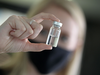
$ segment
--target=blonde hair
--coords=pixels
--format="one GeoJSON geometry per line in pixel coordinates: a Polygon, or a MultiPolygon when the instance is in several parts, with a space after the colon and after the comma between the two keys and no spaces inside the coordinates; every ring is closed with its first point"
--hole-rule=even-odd
{"type": "MultiPolygon", "coordinates": [[[[81,9],[76,3],[72,1],[62,0],[42,0],[38,1],[39,2],[33,4],[33,5],[30,9],[27,14],[28,17],[31,17],[39,13],[49,4],[53,2],[65,9],[75,21],[76,22],[78,26],[80,31],[79,32],[79,39],[82,43],[80,47],[78,47],[75,51],[72,59],[69,63],[69,65],[67,65],[67,67],[62,70],[57,74],[60,75],[77,75],[78,68],[77,70],[76,67],[76,66],[79,67],[80,62],[77,63],[77,61],[80,61],[81,59],[83,48],[85,37],[86,28],[85,25],[85,20],[84,15],[81,9]]],[[[9,75],[27,75],[27,68],[26,70],[28,58],[27,57],[27,53],[16,53],[11,56],[13,57],[10,57],[10,61],[7,62],[9,63],[6,63],[0,67],[6,69],[14,67],[13,68],[13,69],[11,73],[9,75]],[[16,73],[20,71],[21,71],[20,74],[16,73]]]]}

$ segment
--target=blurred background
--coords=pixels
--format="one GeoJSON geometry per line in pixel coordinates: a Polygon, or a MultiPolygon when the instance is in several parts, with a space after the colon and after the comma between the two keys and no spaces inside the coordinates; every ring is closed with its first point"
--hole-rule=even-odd
{"type": "MultiPolygon", "coordinates": [[[[100,39],[99,41],[100,37],[100,0],[73,0],[74,1],[78,3],[82,9],[85,14],[87,26],[87,31],[86,35],[85,46],[84,48],[82,61],[81,66],[81,71],[80,75],[100,75],[100,39]]],[[[26,16],[27,14],[27,12],[32,5],[34,5],[34,1],[35,3],[41,0],[0,0],[0,26],[9,16],[13,15],[17,15],[26,16]]],[[[70,0],[68,0],[70,1],[72,1],[70,0]]]]}

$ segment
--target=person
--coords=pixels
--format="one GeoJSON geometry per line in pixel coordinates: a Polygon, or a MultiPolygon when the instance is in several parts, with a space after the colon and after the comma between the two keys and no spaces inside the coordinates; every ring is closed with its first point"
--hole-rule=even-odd
{"type": "MultiPolygon", "coordinates": [[[[38,44],[37,47],[35,47],[35,44],[32,48],[32,45],[31,48],[32,50],[28,50],[29,47],[25,46],[26,48],[23,49],[25,52],[15,53],[14,53],[9,56],[9,60],[6,60],[6,63],[4,63],[1,65],[0,66],[3,71],[7,71],[7,74],[9,71],[9,75],[39,75],[43,74],[50,75],[79,75],[76,73],[78,73],[80,61],[82,59],[78,58],[82,56],[81,55],[84,43],[86,27],[85,26],[85,19],[81,9],[79,7],[76,3],[64,0],[42,0],[39,4],[35,4],[29,11],[28,13],[28,17],[33,17],[41,12],[49,13],[54,15],[57,17],[56,20],[59,21],[57,18],[59,18],[61,23],[63,23],[63,25],[61,28],[61,36],[59,40],[58,47],[56,48],[52,48],[52,50],[47,50],[50,49],[52,47],[48,45],[48,48],[47,45],[42,44],[41,47],[38,44]],[[34,49],[34,47],[37,48],[37,50],[39,50],[38,48],[43,48],[41,49],[45,51],[40,52],[33,52],[32,53],[33,49],[36,51],[36,49],[34,49]],[[30,51],[28,52],[25,51],[30,51]],[[44,47],[42,46],[44,45],[44,47]],[[44,50],[45,48],[46,50],[44,50]]],[[[43,29],[39,30],[40,34],[38,32],[37,36],[38,35],[35,39],[31,38],[29,38],[30,43],[31,41],[31,46],[32,44],[37,43],[44,43],[46,40],[49,29],[52,25],[52,22],[47,20],[44,20],[44,21],[41,19],[38,21],[36,21],[36,20],[32,22],[33,26],[35,23],[39,23],[43,25],[43,29]],[[42,20],[43,22],[41,22],[42,20]]],[[[13,46],[12,46],[14,50],[19,51],[20,50],[13,46]]],[[[13,51],[11,48],[7,51],[13,51]]],[[[27,41],[29,41],[25,39],[27,38],[24,39],[25,43],[27,41]]],[[[27,21],[25,17],[21,17],[24,18],[26,22],[27,21]]],[[[43,16],[41,17],[45,19],[43,16]]],[[[26,23],[24,22],[22,21],[22,23],[26,23]]],[[[12,31],[17,31],[15,30],[14,30],[12,31]]],[[[28,22],[29,23],[31,20],[28,22]]],[[[16,23],[18,23],[17,21],[16,23]]],[[[34,32],[33,33],[34,35],[34,32]]]]}

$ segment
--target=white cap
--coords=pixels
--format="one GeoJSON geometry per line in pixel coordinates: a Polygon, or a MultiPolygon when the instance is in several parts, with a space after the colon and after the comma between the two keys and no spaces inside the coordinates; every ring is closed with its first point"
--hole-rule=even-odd
{"type": "Polygon", "coordinates": [[[61,27],[62,27],[62,23],[55,21],[53,22],[54,26],[61,27]]]}

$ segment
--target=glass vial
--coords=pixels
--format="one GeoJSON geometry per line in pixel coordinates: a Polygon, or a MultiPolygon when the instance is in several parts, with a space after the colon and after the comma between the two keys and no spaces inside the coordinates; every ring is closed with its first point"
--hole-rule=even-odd
{"type": "Polygon", "coordinates": [[[53,24],[53,25],[50,29],[47,39],[46,44],[49,45],[54,46],[52,47],[57,47],[58,42],[60,35],[61,31],[60,27],[62,27],[62,23],[54,21],[53,24]]]}

